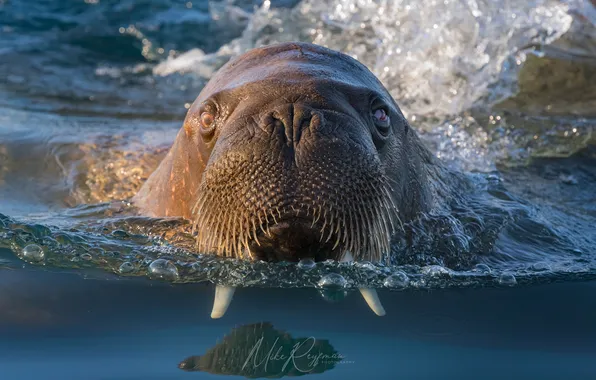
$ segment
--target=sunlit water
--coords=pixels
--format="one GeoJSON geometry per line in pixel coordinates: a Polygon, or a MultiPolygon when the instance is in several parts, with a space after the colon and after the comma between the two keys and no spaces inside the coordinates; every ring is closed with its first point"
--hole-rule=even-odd
{"type": "Polygon", "coordinates": [[[217,283],[246,287],[289,288],[315,287],[328,300],[344,299],[344,290],[364,286],[394,290],[483,287],[517,287],[546,282],[572,282],[596,278],[596,5],[590,0],[557,0],[333,1],[123,1],[33,2],[14,0],[0,3],[0,268],[22,271],[26,268],[62,269],[128,277],[145,277],[156,282],[217,283]],[[463,203],[425,215],[411,227],[419,232],[412,246],[395,245],[391,263],[332,263],[268,264],[219,259],[196,252],[189,223],[178,219],[159,220],[135,216],[128,202],[168,150],[188,108],[210,76],[230,58],[258,45],[295,40],[312,42],[348,53],[368,66],[388,88],[426,144],[447,166],[468,176],[473,185],[463,203]]]}

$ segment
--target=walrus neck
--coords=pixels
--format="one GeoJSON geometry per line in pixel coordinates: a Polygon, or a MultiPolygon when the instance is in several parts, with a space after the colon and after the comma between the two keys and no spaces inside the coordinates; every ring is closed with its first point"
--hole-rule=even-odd
{"type": "Polygon", "coordinates": [[[178,134],[174,144],[162,162],[133,199],[133,203],[145,215],[156,217],[180,216],[190,219],[201,177],[200,173],[204,171],[204,165],[195,144],[190,142],[183,127],[178,134]]]}
{"type": "Polygon", "coordinates": [[[402,162],[407,162],[404,178],[399,181],[401,184],[401,190],[399,195],[398,208],[401,220],[406,223],[415,219],[421,214],[428,212],[434,207],[437,200],[433,189],[429,184],[432,179],[441,175],[443,168],[440,163],[424,145],[417,135],[418,134],[412,132],[407,134],[406,139],[401,150],[401,158],[402,162]]]}

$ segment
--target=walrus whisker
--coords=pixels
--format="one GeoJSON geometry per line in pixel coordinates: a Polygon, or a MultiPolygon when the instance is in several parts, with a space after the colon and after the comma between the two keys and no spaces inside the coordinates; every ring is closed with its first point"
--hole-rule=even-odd
{"type": "MultiPolygon", "coordinates": [[[[221,254],[219,248],[219,244],[220,236],[219,238],[220,229],[220,225],[219,221],[214,221],[214,223],[210,220],[209,226],[211,227],[211,231],[210,238],[208,241],[209,245],[210,250],[211,249],[215,248],[217,254],[221,254]]],[[[216,217],[215,215],[212,216],[216,217]]]]}
{"type": "Polygon", "coordinates": [[[336,217],[336,213],[332,213],[331,219],[329,227],[329,233],[325,241],[325,243],[328,243],[330,240],[333,233],[333,229],[335,217],[336,217]]]}
{"type": "Polygon", "coordinates": [[[321,207],[320,204],[317,210],[313,209],[313,221],[311,227],[311,228],[315,228],[314,227],[320,219],[321,215],[321,207]]]}
{"type": "Polygon", "coordinates": [[[323,218],[324,218],[324,222],[320,231],[320,242],[324,241],[323,240],[324,232],[328,222],[327,217],[327,211],[326,209],[323,218]]]}
{"type": "MultiPolygon", "coordinates": [[[[224,214],[222,220],[227,221],[227,225],[225,227],[225,238],[222,238],[219,245],[221,247],[222,242],[226,252],[229,252],[230,230],[231,228],[232,218],[228,216],[229,209],[225,209],[224,214]]],[[[223,228],[224,223],[221,223],[223,228]]]]}
{"type": "Polygon", "coordinates": [[[375,236],[378,235],[378,231],[374,228],[376,227],[375,218],[371,215],[367,214],[367,209],[368,203],[361,197],[359,201],[364,220],[366,227],[366,231],[368,231],[367,238],[369,249],[373,252],[377,251],[378,249],[375,242],[376,238],[375,236]]]}
{"type": "MultiPolygon", "coordinates": [[[[270,223],[269,218],[268,219],[269,214],[267,212],[263,212],[263,215],[265,219],[266,225],[267,227],[270,223]]],[[[270,234],[268,230],[264,233],[268,236],[270,236],[270,234]]]]}
{"type": "MultiPolygon", "coordinates": [[[[397,206],[396,206],[392,196],[389,190],[386,186],[383,186],[383,190],[385,194],[384,198],[387,203],[387,201],[389,202],[390,210],[394,211],[389,215],[395,216],[395,217],[398,221],[401,228],[402,232],[405,231],[403,224],[400,217],[399,216],[399,210],[397,206]]],[[[391,224],[392,228],[392,232],[395,232],[395,227],[393,223],[393,218],[390,218],[389,220],[391,224]]]]}
{"type": "Polygon", "coordinates": [[[373,225],[372,224],[374,219],[371,219],[367,214],[366,209],[367,203],[365,198],[361,195],[359,195],[358,200],[359,209],[361,214],[361,218],[363,239],[367,245],[367,249],[370,253],[370,256],[375,256],[374,254],[377,250],[374,243],[374,239],[372,239],[372,236],[377,235],[379,232],[373,229],[373,225]]]}
{"type": "Polygon", "coordinates": [[[267,237],[271,238],[272,236],[270,229],[270,227],[268,224],[266,227],[265,225],[266,231],[266,233],[267,237]]]}
{"type": "Polygon", "coordinates": [[[235,256],[240,256],[241,252],[241,249],[239,249],[239,242],[242,242],[241,237],[241,233],[242,235],[244,231],[244,227],[242,224],[241,220],[239,220],[240,216],[237,212],[234,217],[233,230],[232,228],[231,236],[232,234],[231,243],[233,248],[234,246],[235,252],[235,256]]]}
{"type": "Polygon", "coordinates": [[[332,250],[335,250],[338,246],[340,242],[341,234],[340,226],[338,222],[336,229],[336,233],[337,237],[335,243],[332,248],[332,250]]]}
{"type": "MultiPolygon", "coordinates": [[[[266,234],[265,230],[263,226],[264,224],[262,219],[261,218],[261,212],[259,209],[257,212],[257,217],[259,221],[259,227],[263,233],[264,234],[266,234]]],[[[255,230],[255,234],[256,236],[256,232],[255,230]]]]}
{"type": "Polygon", "coordinates": [[[363,248],[363,243],[362,238],[363,238],[362,234],[361,221],[359,215],[354,215],[354,219],[355,225],[354,224],[355,232],[356,246],[359,252],[359,254],[362,254],[363,248]]]}
{"type": "MultiPolygon", "coordinates": [[[[255,223],[255,219],[253,218],[251,218],[252,226],[252,234],[253,238],[259,247],[262,245],[258,239],[256,231],[257,228],[255,223]]],[[[250,237],[250,234],[249,235],[250,237]]]]}

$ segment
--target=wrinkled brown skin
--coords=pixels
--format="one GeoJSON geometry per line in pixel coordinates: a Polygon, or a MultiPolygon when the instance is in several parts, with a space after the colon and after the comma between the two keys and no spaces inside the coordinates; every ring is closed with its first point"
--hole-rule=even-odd
{"type": "MultiPolygon", "coordinates": [[[[433,206],[434,201],[428,175],[438,164],[408,124],[397,104],[377,78],[362,64],[348,56],[319,46],[301,43],[286,43],[252,50],[231,61],[219,70],[202,91],[190,109],[169,153],[134,198],[134,202],[144,215],[159,217],[180,216],[194,220],[193,210],[201,191],[225,185],[220,203],[238,208],[253,207],[254,199],[262,196],[265,202],[257,201],[262,208],[272,204],[283,208],[290,204],[316,202],[315,197],[328,198],[339,204],[337,192],[355,186],[355,190],[345,190],[347,212],[354,211],[366,183],[378,176],[384,176],[389,179],[393,201],[399,210],[399,218],[405,223],[433,206]],[[382,137],[372,119],[372,106],[382,104],[388,109],[391,122],[389,136],[382,137]],[[202,132],[199,118],[206,106],[217,109],[216,129],[213,136],[202,132]]],[[[326,258],[338,256],[341,252],[328,250],[326,258]]],[[[224,214],[228,211],[221,207],[216,213],[224,214]]],[[[293,261],[299,257],[284,257],[293,261]]],[[[290,234],[290,239],[301,239],[290,234]]]]}

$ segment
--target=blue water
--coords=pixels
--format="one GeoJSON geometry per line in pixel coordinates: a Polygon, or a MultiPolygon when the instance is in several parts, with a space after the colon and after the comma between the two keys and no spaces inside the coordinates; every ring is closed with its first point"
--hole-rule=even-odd
{"type": "Polygon", "coordinates": [[[208,286],[197,284],[175,286],[144,281],[97,277],[84,279],[81,274],[35,270],[3,272],[2,285],[13,290],[3,295],[2,340],[0,344],[0,361],[3,378],[14,379],[43,378],[135,379],[140,378],[214,378],[218,376],[199,372],[185,373],[177,365],[189,356],[202,355],[238,326],[265,321],[295,337],[310,337],[327,340],[343,356],[343,362],[323,374],[323,378],[358,379],[368,376],[388,380],[397,374],[405,378],[505,378],[588,379],[596,373],[593,357],[596,347],[594,283],[553,284],[519,289],[472,289],[457,291],[415,292],[382,292],[389,318],[380,318],[370,313],[363,301],[353,294],[340,304],[330,304],[320,299],[312,289],[245,289],[239,293],[225,320],[209,320],[211,292],[208,286]]]}
{"type": "Polygon", "coordinates": [[[404,0],[382,2],[341,0],[263,1],[36,1],[0,1],[0,379],[157,379],[313,375],[333,379],[381,379],[496,378],[588,379],[596,377],[596,231],[596,6],[592,0],[476,1],[421,2],[404,0]],[[473,185],[464,203],[426,215],[411,226],[419,231],[411,247],[396,247],[393,263],[319,264],[313,268],[218,259],[198,253],[187,221],[136,217],[128,202],[168,150],[189,106],[212,75],[227,60],[254,46],[289,40],[313,42],[346,52],[366,64],[385,84],[427,146],[451,169],[465,174],[473,185]],[[215,283],[239,287],[229,310],[221,320],[209,319],[215,283]],[[311,351],[327,356],[327,362],[289,362],[266,354],[271,346],[286,356],[299,343],[315,343],[311,351]],[[388,315],[374,316],[355,288],[376,287],[388,315]],[[320,281],[333,272],[347,279],[344,289],[325,288],[320,281]],[[169,259],[175,272],[152,272],[152,262],[169,259]]]}

